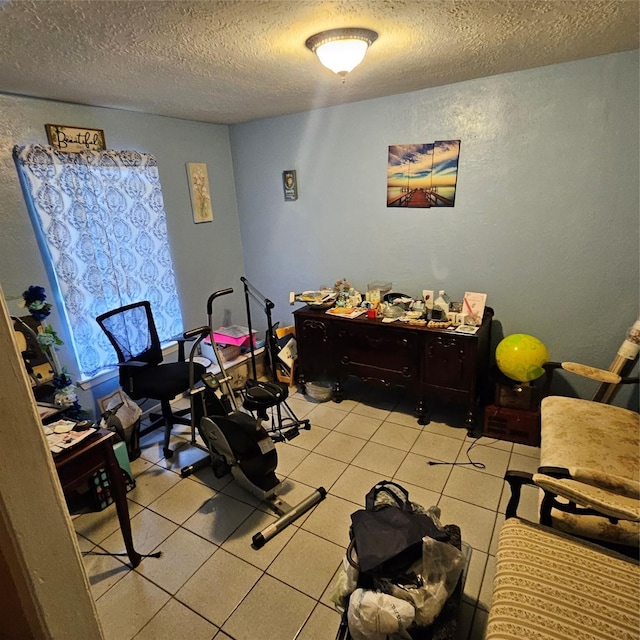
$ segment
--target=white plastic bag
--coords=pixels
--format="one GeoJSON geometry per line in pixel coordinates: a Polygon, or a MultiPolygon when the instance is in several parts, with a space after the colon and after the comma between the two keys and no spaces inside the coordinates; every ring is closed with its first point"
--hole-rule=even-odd
{"type": "MultiPolygon", "coordinates": [[[[120,390],[120,398],[122,402],[122,406],[117,410],[116,415],[120,420],[125,431],[129,430],[137,421],[141,417],[142,411],[138,404],[133,401],[123,390],[120,390]]],[[[119,403],[116,399],[113,399],[106,408],[111,409],[119,403]]]]}
{"type": "Polygon", "coordinates": [[[345,556],[331,587],[331,593],[330,598],[338,611],[343,612],[346,607],[348,597],[357,588],[358,572],[347,560],[345,556]]]}
{"type": "Polygon", "coordinates": [[[464,567],[464,554],[451,544],[424,537],[423,542],[422,560],[415,563],[411,568],[416,575],[420,577],[422,584],[418,585],[403,585],[389,581],[384,581],[383,590],[398,598],[402,599],[410,603],[415,609],[415,623],[419,626],[428,626],[432,624],[455,588],[464,567]]]}
{"type": "Polygon", "coordinates": [[[99,424],[100,428],[107,429],[114,431],[123,439],[126,444],[129,457],[131,462],[140,456],[139,432],[142,410],[122,389],[118,389],[111,395],[98,401],[102,414],[102,418],[99,424]]]}
{"type": "Polygon", "coordinates": [[[351,594],[347,616],[349,631],[354,640],[386,640],[388,635],[397,634],[393,637],[411,639],[406,630],[414,620],[414,607],[408,602],[384,593],[358,588],[351,594]]]}

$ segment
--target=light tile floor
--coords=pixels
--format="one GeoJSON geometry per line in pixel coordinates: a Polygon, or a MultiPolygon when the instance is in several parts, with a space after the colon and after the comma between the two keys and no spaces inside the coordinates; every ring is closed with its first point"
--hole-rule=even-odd
{"type": "MultiPolygon", "coordinates": [[[[128,495],[134,542],[139,553],[163,552],[160,558],[146,557],[134,571],[122,557],[85,554],[85,566],[107,640],[230,640],[334,640],[340,619],[330,600],[331,585],[346,550],[351,512],[363,507],[365,494],[380,479],[394,479],[409,490],[410,499],[424,506],[439,505],[443,523],[456,523],[472,549],[458,625],[459,640],[480,640],[483,636],[492,593],[497,533],[503,522],[509,492],[502,478],[508,468],[533,472],[538,465],[539,449],[492,439],[469,437],[463,425],[464,412],[454,408],[436,408],[427,426],[418,425],[409,406],[398,392],[366,389],[353,383],[343,403],[316,403],[293,391],[288,403],[299,418],[310,418],[312,428],[290,442],[277,444],[278,474],[283,481],[279,493],[291,505],[297,504],[319,486],[327,488],[328,497],[258,550],[251,548],[251,537],[276,518],[269,510],[228,476],[217,480],[210,467],[183,479],[179,470],[206,454],[188,443],[188,427],[174,427],[172,460],[163,459],[161,430],[142,438],[142,456],[131,464],[138,485],[128,495]],[[456,464],[428,465],[429,460],[456,464]]],[[[101,512],[87,512],[73,517],[81,551],[123,553],[124,546],[113,505],[101,512]]],[[[537,521],[537,492],[525,486],[518,515],[537,521]]]]}

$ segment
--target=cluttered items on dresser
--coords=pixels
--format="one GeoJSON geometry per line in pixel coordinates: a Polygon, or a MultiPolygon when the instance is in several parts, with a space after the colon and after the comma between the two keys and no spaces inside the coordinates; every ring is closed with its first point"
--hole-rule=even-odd
{"type": "MultiPolygon", "coordinates": [[[[493,309],[486,305],[486,294],[465,293],[460,302],[455,302],[443,291],[424,290],[418,297],[391,291],[390,283],[373,288],[370,284],[363,298],[358,303],[358,291],[349,289],[349,303],[341,308],[337,303],[327,308],[329,294],[345,293],[320,289],[316,293],[321,304],[307,303],[293,312],[297,345],[296,379],[299,389],[306,394],[309,384],[319,384],[330,389],[332,401],[340,403],[344,398],[345,384],[348,378],[355,377],[367,384],[386,389],[403,388],[415,402],[415,414],[420,425],[428,424],[433,406],[438,402],[462,404],[468,408],[464,422],[469,431],[475,428],[480,405],[484,403],[487,393],[493,309]],[[482,319],[479,324],[474,324],[479,313],[482,319]],[[475,316],[463,312],[469,307],[475,316]]],[[[304,302],[310,292],[291,295],[292,302],[304,302]]]]}
{"type": "Polygon", "coordinates": [[[290,292],[289,301],[292,306],[297,302],[303,303],[314,309],[323,309],[327,314],[350,319],[364,317],[388,323],[397,321],[419,326],[441,329],[452,329],[461,333],[474,334],[482,323],[487,297],[486,293],[465,292],[460,301],[453,301],[445,290],[439,290],[436,295],[433,290],[423,289],[420,295],[416,296],[394,291],[391,282],[370,282],[364,294],[352,286],[345,278],[340,278],[331,288],[324,285],[316,290],[308,290],[300,293],[290,292]]]}

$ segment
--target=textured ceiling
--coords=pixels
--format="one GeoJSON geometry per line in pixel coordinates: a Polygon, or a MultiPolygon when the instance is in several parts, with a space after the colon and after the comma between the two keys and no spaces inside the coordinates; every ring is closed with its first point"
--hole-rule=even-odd
{"type": "Polygon", "coordinates": [[[638,48],[639,28],[639,0],[353,0],[333,2],[306,0],[154,0],[12,0],[0,2],[0,91],[91,105],[107,106],[202,121],[229,124],[421,89],[480,77],[638,48]],[[344,84],[305,48],[305,40],[318,31],[346,26],[371,28],[380,34],[361,65],[348,76],[344,84]]]}

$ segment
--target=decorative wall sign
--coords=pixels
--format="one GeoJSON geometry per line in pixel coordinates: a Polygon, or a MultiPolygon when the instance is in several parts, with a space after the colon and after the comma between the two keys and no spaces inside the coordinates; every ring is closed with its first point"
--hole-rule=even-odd
{"type": "Polygon", "coordinates": [[[106,149],[104,130],[75,127],[63,125],[45,124],[45,128],[49,144],[63,152],[78,152],[87,150],[96,151],[102,151],[106,149]]]}
{"type": "Polygon", "coordinates": [[[387,177],[387,207],[428,208],[454,207],[460,145],[460,140],[449,140],[430,143],[389,146],[387,177]]]}
{"type": "Polygon", "coordinates": [[[285,201],[293,201],[297,200],[298,196],[297,183],[296,170],[287,170],[283,172],[283,179],[284,197],[285,201]]]}
{"type": "Polygon", "coordinates": [[[207,168],[206,163],[187,163],[187,170],[194,223],[213,222],[213,210],[212,210],[207,168]]]}

